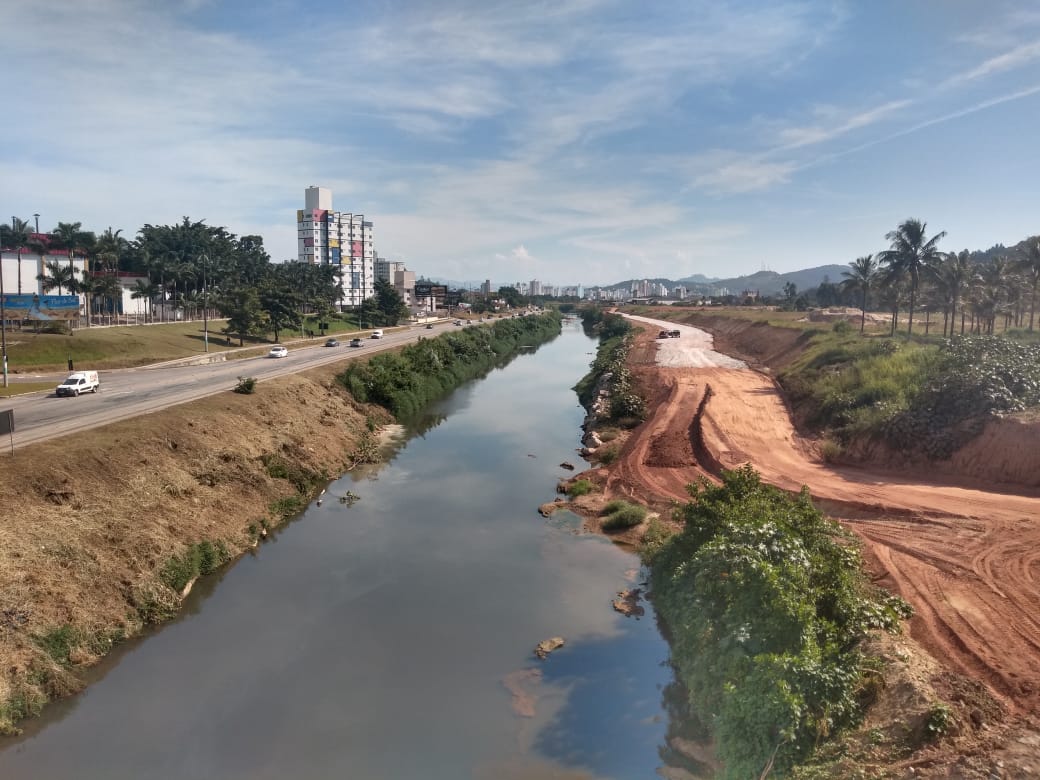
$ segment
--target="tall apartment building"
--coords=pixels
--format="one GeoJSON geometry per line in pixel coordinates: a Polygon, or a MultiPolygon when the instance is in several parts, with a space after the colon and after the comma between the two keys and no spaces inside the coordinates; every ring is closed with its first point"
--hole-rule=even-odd
{"type": "Polygon", "coordinates": [[[343,295],[340,301],[341,308],[355,307],[374,295],[375,257],[372,234],[372,222],[365,221],[364,215],[334,211],[332,207],[332,194],[330,189],[312,186],[305,189],[305,208],[297,211],[298,237],[298,261],[303,262],[329,264],[341,267],[343,295]]]}

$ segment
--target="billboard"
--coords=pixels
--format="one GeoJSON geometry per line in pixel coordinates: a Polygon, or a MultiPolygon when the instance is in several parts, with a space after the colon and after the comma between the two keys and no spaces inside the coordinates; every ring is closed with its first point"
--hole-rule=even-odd
{"type": "Polygon", "coordinates": [[[416,298],[425,298],[432,297],[443,298],[447,293],[447,287],[444,285],[437,285],[426,283],[417,283],[414,288],[414,294],[416,298]]]}
{"type": "Polygon", "coordinates": [[[22,319],[46,321],[59,320],[70,320],[78,318],[80,314],[80,301],[78,296],[68,295],[4,294],[2,299],[7,319],[22,319]]]}

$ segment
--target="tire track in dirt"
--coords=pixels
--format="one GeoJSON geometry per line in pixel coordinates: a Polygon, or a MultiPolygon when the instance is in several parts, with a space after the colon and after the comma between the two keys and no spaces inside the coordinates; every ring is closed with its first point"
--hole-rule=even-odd
{"type": "MultiPolygon", "coordinates": [[[[905,470],[895,473],[826,465],[818,456],[813,442],[797,435],[779,387],[768,376],[746,369],[713,367],[681,368],[635,367],[651,400],[647,422],[631,435],[607,480],[607,489],[652,503],[688,500],[687,485],[701,477],[750,462],[769,484],[795,492],[808,485],[814,499],[864,539],[868,559],[876,562],[886,583],[914,605],[917,613],[910,623],[910,633],[936,657],[958,671],[983,681],[1007,704],[1020,712],[1040,713],[1040,491],[1026,487],[1017,492],[997,492],[951,481],[937,485],[927,475],[905,470]],[[658,451],[676,438],[667,433],[688,435],[698,462],[688,466],[649,465],[670,462],[669,454],[658,451]]],[[[644,332],[639,338],[652,341],[652,335],[644,332]]],[[[674,345],[669,360],[675,364],[674,345]]]]}

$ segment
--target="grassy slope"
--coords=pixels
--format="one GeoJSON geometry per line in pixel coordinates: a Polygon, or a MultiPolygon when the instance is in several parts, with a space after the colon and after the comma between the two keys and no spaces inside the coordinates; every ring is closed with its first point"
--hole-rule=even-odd
{"type": "MultiPolygon", "coordinates": [[[[7,328],[9,369],[13,374],[29,371],[62,371],[66,369],[68,358],[72,359],[76,368],[107,369],[130,367],[199,355],[206,351],[202,321],[126,326],[79,328],[73,334],[34,333],[31,329],[20,330],[7,328]]],[[[225,338],[220,332],[224,325],[224,320],[209,320],[209,338],[210,352],[229,348],[225,338]]],[[[354,324],[333,318],[329,320],[329,335],[339,335],[358,331],[354,324]]],[[[265,338],[245,339],[245,346],[269,344],[273,341],[265,338]]],[[[300,338],[298,331],[280,333],[281,342],[300,338]]],[[[307,322],[304,327],[317,332],[317,326],[312,322],[307,322]]],[[[236,337],[233,342],[236,348],[239,342],[236,337]]]]}

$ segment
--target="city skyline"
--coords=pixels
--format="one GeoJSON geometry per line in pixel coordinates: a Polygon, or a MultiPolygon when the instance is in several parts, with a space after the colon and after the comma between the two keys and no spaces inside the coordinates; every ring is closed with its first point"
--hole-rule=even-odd
{"type": "Polygon", "coordinates": [[[555,284],[609,285],[628,278],[737,277],[767,266],[778,273],[851,260],[887,247],[884,235],[910,216],[927,221],[930,233],[947,230],[944,251],[1012,244],[1038,231],[1031,185],[1040,169],[1029,135],[1040,116],[1040,14],[1008,0],[894,2],[664,2],[644,9],[611,0],[567,0],[552,3],[394,2],[252,4],[190,0],[157,5],[130,0],[52,0],[44,10],[25,3],[5,3],[4,18],[19,34],[4,44],[10,114],[0,129],[0,208],[23,219],[39,212],[42,230],[72,219],[98,231],[111,224],[130,237],[142,224],[172,224],[186,215],[243,234],[261,234],[274,260],[296,259],[298,193],[312,184],[334,190],[338,209],[364,215],[378,224],[377,252],[428,277],[457,279],[542,279],[555,284]]]}

